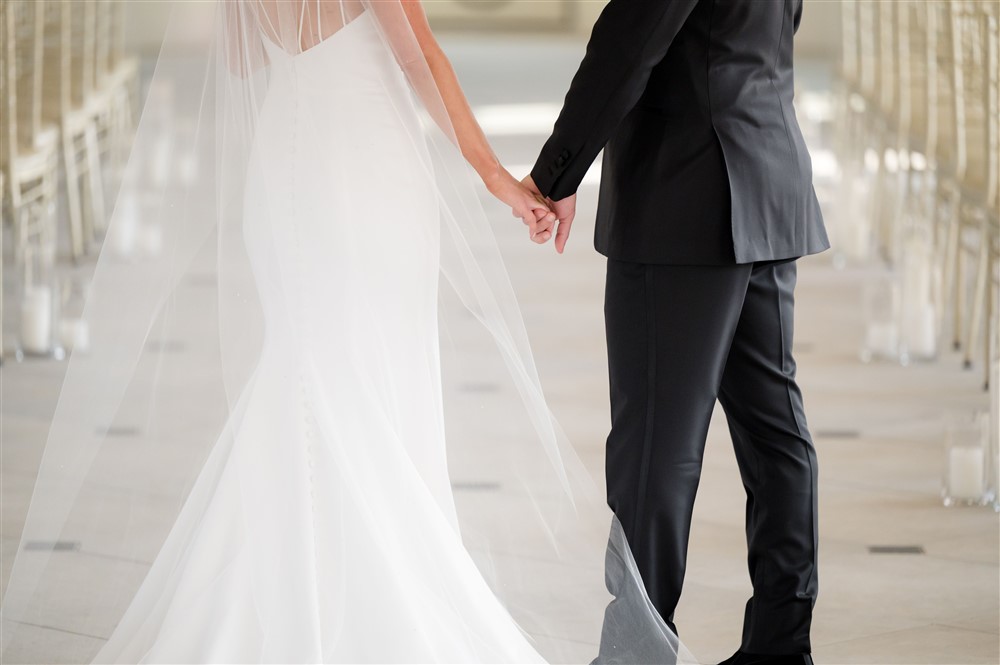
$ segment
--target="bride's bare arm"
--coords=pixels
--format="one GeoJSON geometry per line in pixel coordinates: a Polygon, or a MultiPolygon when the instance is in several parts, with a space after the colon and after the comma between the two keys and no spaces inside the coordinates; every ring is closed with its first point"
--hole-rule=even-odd
{"type": "Polygon", "coordinates": [[[377,13],[401,67],[406,70],[424,104],[446,135],[454,137],[464,157],[479,175],[491,193],[512,208],[516,216],[520,217],[532,227],[532,237],[541,242],[548,239],[554,216],[547,214],[549,207],[522,185],[501,165],[474,115],[455,74],[453,67],[434,36],[426,19],[420,0],[401,0],[404,17],[387,15],[397,3],[370,3],[377,13]],[[428,72],[432,80],[426,80],[428,72]]]}
{"type": "Polygon", "coordinates": [[[453,129],[464,156],[486,182],[496,177],[502,168],[482,130],[474,116],[450,62],[438,43],[430,28],[419,0],[403,0],[402,5],[422,55],[434,79],[435,87],[440,96],[441,100],[425,99],[426,107],[431,108],[443,102],[453,129]]]}

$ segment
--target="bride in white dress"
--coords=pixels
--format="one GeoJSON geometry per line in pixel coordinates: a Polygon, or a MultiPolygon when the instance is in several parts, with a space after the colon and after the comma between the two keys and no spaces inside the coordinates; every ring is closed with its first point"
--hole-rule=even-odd
{"type": "MultiPolygon", "coordinates": [[[[326,2],[317,15],[303,14],[302,38],[291,43],[283,33],[295,3],[252,3],[243,19],[257,20],[270,74],[253,141],[246,186],[244,233],[267,328],[259,365],[247,386],[229,453],[216,455],[193,488],[215,485],[202,501],[188,503],[165,546],[171,571],[155,566],[135,602],[97,660],[120,662],[479,662],[533,662],[541,660],[478,573],[461,541],[446,461],[437,326],[440,232],[437,194],[425,172],[431,163],[427,146],[413,140],[422,134],[416,107],[402,72],[383,42],[371,11],[353,3],[326,2]],[[245,487],[281,489],[245,493],[245,487]]],[[[518,183],[494,162],[494,171],[513,195],[518,183]]],[[[525,189],[520,205],[533,202],[525,189]]]]}
{"type": "MultiPolygon", "coordinates": [[[[69,658],[99,662],[536,662],[596,657],[600,631],[603,546],[590,527],[611,525],[610,512],[590,501],[583,472],[546,408],[511,289],[462,157],[540,241],[548,239],[555,217],[498,164],[415,0],[229,0],[218,3],[208,73],[185,45],[204,22],[182,8],[167,39],[110,231],[129,223],[129,195],[167,219],[164,253],[126,261],[102,254],[87,308],[95,336],[92,353],[71,360],[4,603],[4,656],[43,661],[55,658],[31,627],[59,625],[64,632],[93,637],[69,658]],[[466,478],[494,471],[511,494],[456,507],[456,472],[466,478]],[[191,360],[147,358],[150,340],[190,339],[191,360]],[[492,341],[493,356],[485,358],[463,347],[464,331],[473,325],[492,341]],[[157,154],[190,167],[175,179],[155,177],[157,154]],[[215,296],[187,295],[186,285],[206,273],[219,284],[215,296]],[[142,423],[130,449],[115,440],[122,423],[142,423]],[[474,395],[447,404],[449,375],[474,395]],[[442,360],[441,324],[452,343],[457,365],[442,360]],[[564,613],[597,619],[566,627],[564,613]],[[79,552],[64,555],[57,543],[75,543],[79,552]],[[158,116],[157,103],[175,110],[158,116]]],[[[620,599],[604,626],[604,643],[622,662],[656,659],[678,647],[644,597],[622,537],[613,531],[608,582],[620,599]]]]}

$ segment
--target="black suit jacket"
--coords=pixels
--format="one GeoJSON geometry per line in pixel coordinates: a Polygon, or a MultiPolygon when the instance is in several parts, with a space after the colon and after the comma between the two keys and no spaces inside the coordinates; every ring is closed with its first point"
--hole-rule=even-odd
{"type": "Polygon", "coordinates": [[[661,264],[726,264],[790,258],[823,251],[829,245],[812,182],[811,162],[793,110],[793,36],[801,17],[802,0],[611,0],[595,25],[584,60],[574,78],[555,128],[531,174],[543,194],[557,200],[575,193],[594,158],[605,148],[596,231],[596,249],[612,259],[661,264]]]}

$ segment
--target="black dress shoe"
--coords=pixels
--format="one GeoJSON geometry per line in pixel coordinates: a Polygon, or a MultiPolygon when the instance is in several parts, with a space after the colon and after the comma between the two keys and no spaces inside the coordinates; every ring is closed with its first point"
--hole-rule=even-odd
{"type": "Polygon", "coordinates": [[[733,656],[718,665],[814,665],[813,661],[810,654],[778,655],[768,655],[750,654],[738,650],[733,656]]]}

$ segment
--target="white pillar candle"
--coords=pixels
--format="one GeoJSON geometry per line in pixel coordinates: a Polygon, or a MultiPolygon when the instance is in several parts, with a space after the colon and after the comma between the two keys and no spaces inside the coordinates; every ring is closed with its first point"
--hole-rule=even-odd
{"type": "Polygon", "coordinates": [[[51,291],[47,286],[33,286],[26,289],[21,307],[21,343],[24,350],[34,354],[44,354],[49,352],[51,347],[51,310],[52,306],[51,291]]]}
{"type": "Polygon", "coordinates": [[[951,499],[974,502],[982,499],[984,492],[984,451],[982,447],[959,446],[950,448],[948,462],[948,494],[951,499]]]}
{"type": "Polygon", "coordinates": [[[65,350],[85,353],[89,348],[89,326],[86,320],[80,319],[63,319],[60,324],[60,341],[62,346],[65,350]]]}

